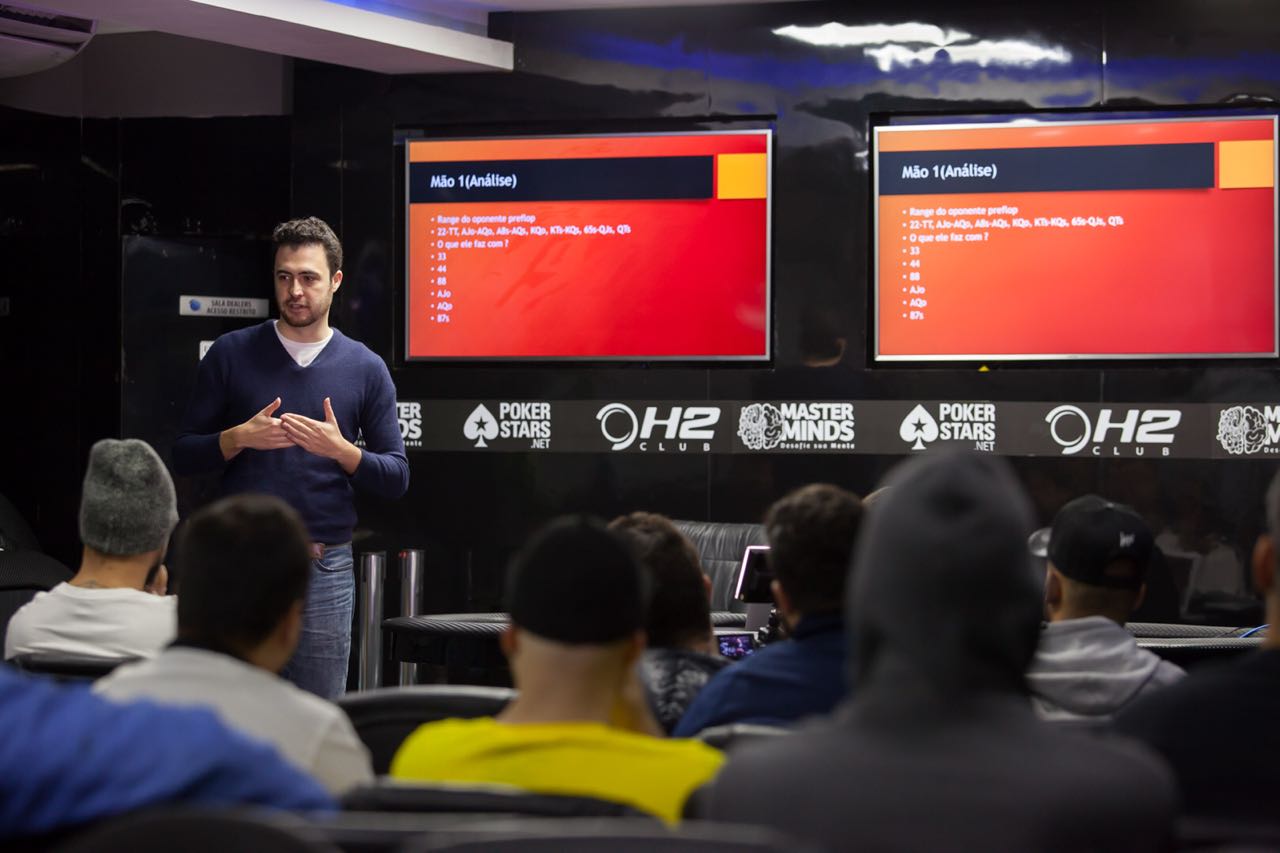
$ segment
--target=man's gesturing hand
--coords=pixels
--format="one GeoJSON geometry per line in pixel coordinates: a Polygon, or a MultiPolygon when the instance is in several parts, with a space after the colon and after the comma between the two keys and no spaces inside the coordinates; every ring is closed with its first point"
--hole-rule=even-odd
{"type": "Polygon", "coordinates": [[[314,454],[337,461],[348,475],[353,474],[361,459],[362,451],[343,437],[333,411],[330,398],[326,396],[324,403],[325,421],[318,421],[293,413],[284,414],[280,420],[286,434],[292,443],[314,454]]]}
{"type": "Polygon", "coordinates": [[[224,459],[230,460],[243,449],[270,450],[290,447],[294,443],[284,431],[281,419],[271,416],[281,406],[281,399],[278,397],[247,421],[222,432],[219,437],[219,443],[224,459]]]}

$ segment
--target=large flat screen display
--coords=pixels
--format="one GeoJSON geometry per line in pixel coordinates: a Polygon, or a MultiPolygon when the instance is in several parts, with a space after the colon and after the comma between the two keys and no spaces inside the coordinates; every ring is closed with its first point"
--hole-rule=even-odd
{"type": "Polygon", "coordinates": [[[407,262],[406,335],[408,360],[767,360],[770,355],[770,131],[468,139],[416,139],[407,141],[407,262]]]}
{"type": "Polygon", "coordinates": [[[1277,353],[1276,115],[1185,115],[1177,117],[1082,117],[994,122],[884,125],[874,129],[875,357],[878,361],[973,361],[1004,360],[1275,357],[1277,353]]]}

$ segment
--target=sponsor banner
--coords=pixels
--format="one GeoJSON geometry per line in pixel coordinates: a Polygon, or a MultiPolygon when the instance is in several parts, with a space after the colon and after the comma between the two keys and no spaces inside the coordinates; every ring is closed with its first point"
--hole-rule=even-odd
{"type": "Polygon", "coordinates": [[[1213,455],[1218,458],[1258,458],[1280,455],[1280,405],[1261,403],[1252,404],[1214,405],[1212,423],[1214,430],[1213,455]]]}
{"type": "Polygon", "coordinates": [[[1119,403],[1088,404],[1002,403],[1000,408],[1006,424],[1005,440],[1001,452],[1012,455],[1053,456],[1068,458],[1106,457],[1111,458],[1202,458],[1210,456],[1209,406],[1202,404],[1173,405],[1156,403],[1133,404],[1119,403]]]}
{"type": "Polygon", "coordinates": [[[848,401],[776,401],[732,404],[729,409],[737,408],[737,416],[733,419],[736,429],[734,452],[790,452],[797,453],[856,452],[856,432],[855,405],[848,401]]]}
{"type": "Polygon", "coordinates": [[[850,453],[905,456],[940,448],[958,448],[1003,455],[1065,458],[1246,458],[1280,454],[1280,405],[1242,404],[1156,404],[963,401],[847,401],[619,401],[406,400],[397,404],[400,428],[408,449],[422,451],[626,453],[675,455],[789,453],[850,453]]]}
{"type": "Polygon", "coordinates": [[[553,445],[553,404],[545,401],[455,400],[432,400],[428,401],[401,401],[397,404],[401,433],[407,448],[435,451],[518,452],[563,449],[553,445]]]}
{"type": "Polygon", "coordinates": [[[268,299],[191,295],[179,295],[179,315],[184,316],[200,316],[264,318],[268,315],[268,299]]]}

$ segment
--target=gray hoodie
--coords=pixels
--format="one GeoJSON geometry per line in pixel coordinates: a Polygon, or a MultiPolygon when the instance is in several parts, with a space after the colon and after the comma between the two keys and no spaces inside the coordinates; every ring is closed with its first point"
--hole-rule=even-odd
{"type": "Polygon", "coordinates": [[[1038,649],[1027,675],[1034,708],[1042,718],[1053,720],[1088,718],[1103,720],[1115,714],[1140,695],[1177,682],[1186,674],[1181,668],[1138,646],[1137,641],[1125,628],[1101,615],[1049,623],[1042,631],[1038,649]]]}

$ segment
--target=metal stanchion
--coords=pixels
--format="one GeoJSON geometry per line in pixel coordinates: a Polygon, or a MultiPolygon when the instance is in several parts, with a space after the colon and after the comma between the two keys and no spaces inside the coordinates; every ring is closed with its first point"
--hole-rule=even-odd
{"type": "Polygon", "coordinates": [[[361,554],[359,563],[360,647],[358,681],[358,689],[363,690],[381,687],[382,662],[383,585],[385,574],[386,552],[368,552],[361,554]]]}
{"type": "MultiPolygon", "coordinates": [[[[401,598],[401,616],[415,616],[420,614],[422,606],[425,562],[425,552],[420,549],[404,549],[399,554],[399,563],[401,598]]],[[[401,662],[399,668],[399,685],[414,685],[417,681],[417,664],[412,662],[401,662]]]]}

